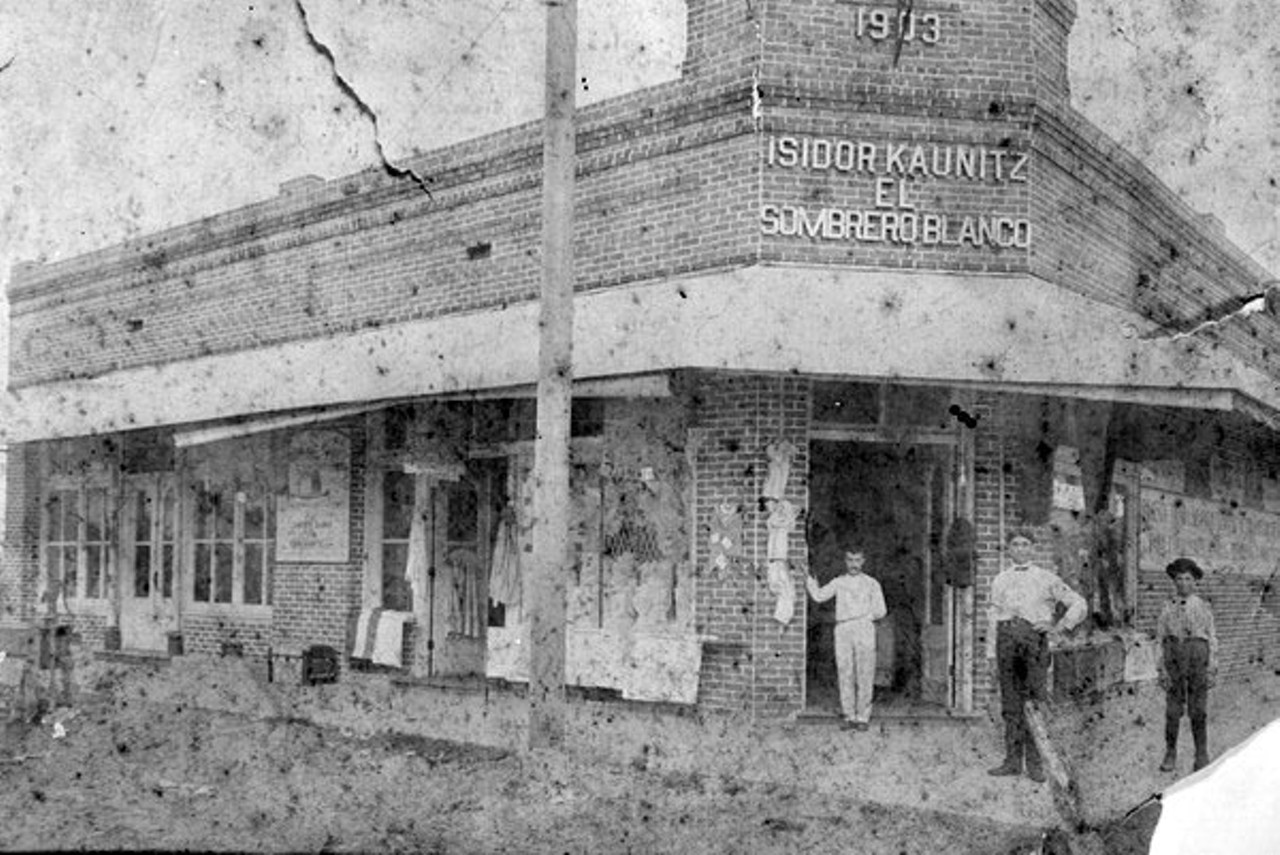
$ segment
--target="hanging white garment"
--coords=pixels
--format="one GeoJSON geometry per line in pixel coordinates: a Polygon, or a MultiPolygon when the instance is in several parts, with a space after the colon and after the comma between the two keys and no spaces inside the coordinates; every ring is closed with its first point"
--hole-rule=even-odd
{"type": "Polygon", "coordinates": [[[786,561],[770,561],[768,565],[768,586],[770,591],[776,598],[773,616],[776,621],[783,624],[789,624],[794,615],[795,595],[793,580],[786,561]]]}
{"type": "Polygon", "coordinates": [[[514,526],[504,518],[498,523],[490,569],[490,597],[494,602],[505,605],[508,609],[519,609],[521,604],[522,585],[519,571],[518,548],[515,536],[514,526]]]}
{"type": "Polygon", "coordinates": [[[788,500],[780,500],[775,502],[766,522],[768,531],[766,556],[769,561],[786,561],[789,556],[789,534],[795,526],[799,516],[799,509],[788,500]]]}
{"type": "Polygon", "coordinates": [[[422,513],[416,508],[411,525],[407,559],[404,575],[411,588],[414,614],[425,615],[429,606],[427,588],[428,559],[426,537],[426,523],[422,513]]]}

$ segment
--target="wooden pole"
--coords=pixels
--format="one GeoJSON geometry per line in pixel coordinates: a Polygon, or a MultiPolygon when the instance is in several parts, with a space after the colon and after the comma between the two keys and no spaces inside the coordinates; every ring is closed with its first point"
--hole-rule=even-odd
{"type": "Polygon", "coordinates": [[[556,747],[563,741],[565,725],[565,593],[571,558],[569,547],[569,449],[572,380],[573,264],[573,207],[576,158],[574,124],[577,0],[547,0],[546,43],[546,114],[544,124],[543,259],[534,476],[533,562],[524,582],[530,622],[530,660],[528,748],[556,747]]]}
{"type": "Polygon", "coordinates": [[[1042,759],[1043,766],[1048,778],[1054,803],[1068,832],[1072,834],[1078,833],[1084,826],[1078,791],[1066,763],[1051,742],[1046,724],[1038,706],[1033,700],[1026,700],[1024,707],[1025,715],[1029,730],[1042,759]]]}

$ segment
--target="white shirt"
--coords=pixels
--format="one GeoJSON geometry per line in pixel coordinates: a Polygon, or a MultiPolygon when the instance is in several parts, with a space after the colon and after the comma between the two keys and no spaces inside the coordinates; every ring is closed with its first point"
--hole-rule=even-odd
{"type": "Polygon", "coordinates": [[[1055,574],[1032,564],[1019,567],[1010,567],[999,573],[993,581],[991,592],[991,624],[987,647],[990,653],[995,649],[995,625],[1000,621],[1016,618],[1021,618],[1033,624],[1047,624],[1052,622],[1056,605],[1061,602],[1068,610],[1059,623],[1063,630],[1070,630],[1083,620],[1087,612],[1087,604],[1084,598],[1055,574]]]}
{"type": "Polygon", "coordinates": [[[812,576],[807,577],[806,586],[811,597],[817,602],[823,602],[836,596],[836,622],[859,619],[878,620],[888,614],[881,587],[877,580],[863,572],[854,575],[843,573],[819,588],[812,576]]]}

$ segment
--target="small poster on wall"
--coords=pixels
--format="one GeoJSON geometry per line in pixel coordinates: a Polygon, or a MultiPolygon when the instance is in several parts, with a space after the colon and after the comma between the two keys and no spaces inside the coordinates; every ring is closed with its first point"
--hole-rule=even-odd
{"type": "Polygon", "coordinates": [[[343,563],[349,560],[349,440],[342,434],[331,431],[306,431],[295,436],[290,443],[288,462],[288,492],[279,498],[277,508],[277,560],[283,562],[343,563]]]}

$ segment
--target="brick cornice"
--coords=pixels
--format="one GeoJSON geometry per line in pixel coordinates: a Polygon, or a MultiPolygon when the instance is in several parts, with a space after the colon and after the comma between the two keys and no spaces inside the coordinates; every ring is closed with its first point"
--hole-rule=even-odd
{"type": "MultiPolygon", "coordinates": [[[[11,311],[22,315],[26,304],[44,297],[66,297],[98,282],[127,287],[156,283],[231,261],[246,259],[428,214],[460,204],[440,201],[479,182],[511,185],[496,195],[537,185],[542,155],[540,123],[535,122],[425,154],[413,163],[414,171],[431,176],[432,198],[426,198],[417,184],[391,179],[374,169],[326,182],[322,191],[305,194],[303,204],[281,197],[160,232],[145,238],[46,266],[20,265],[9,285],[11,311]]],[[[584,109],[577,136],[580,177],[587,177],[620,163],[641,160],[706,143],[696,130],[639,153],[632,151],[620,160],[607,152],[613,147],[685,127],[693,128],[723,117],[738,117],[742,132],[750,128],[751,90],[746,81],[723,80],[714,86],[665,85],[584,109]]],[[[475,198],[463,192],[463,203],[475,198]]],[[[722,128],[711,132],[723,138],[722,128]]]]}

